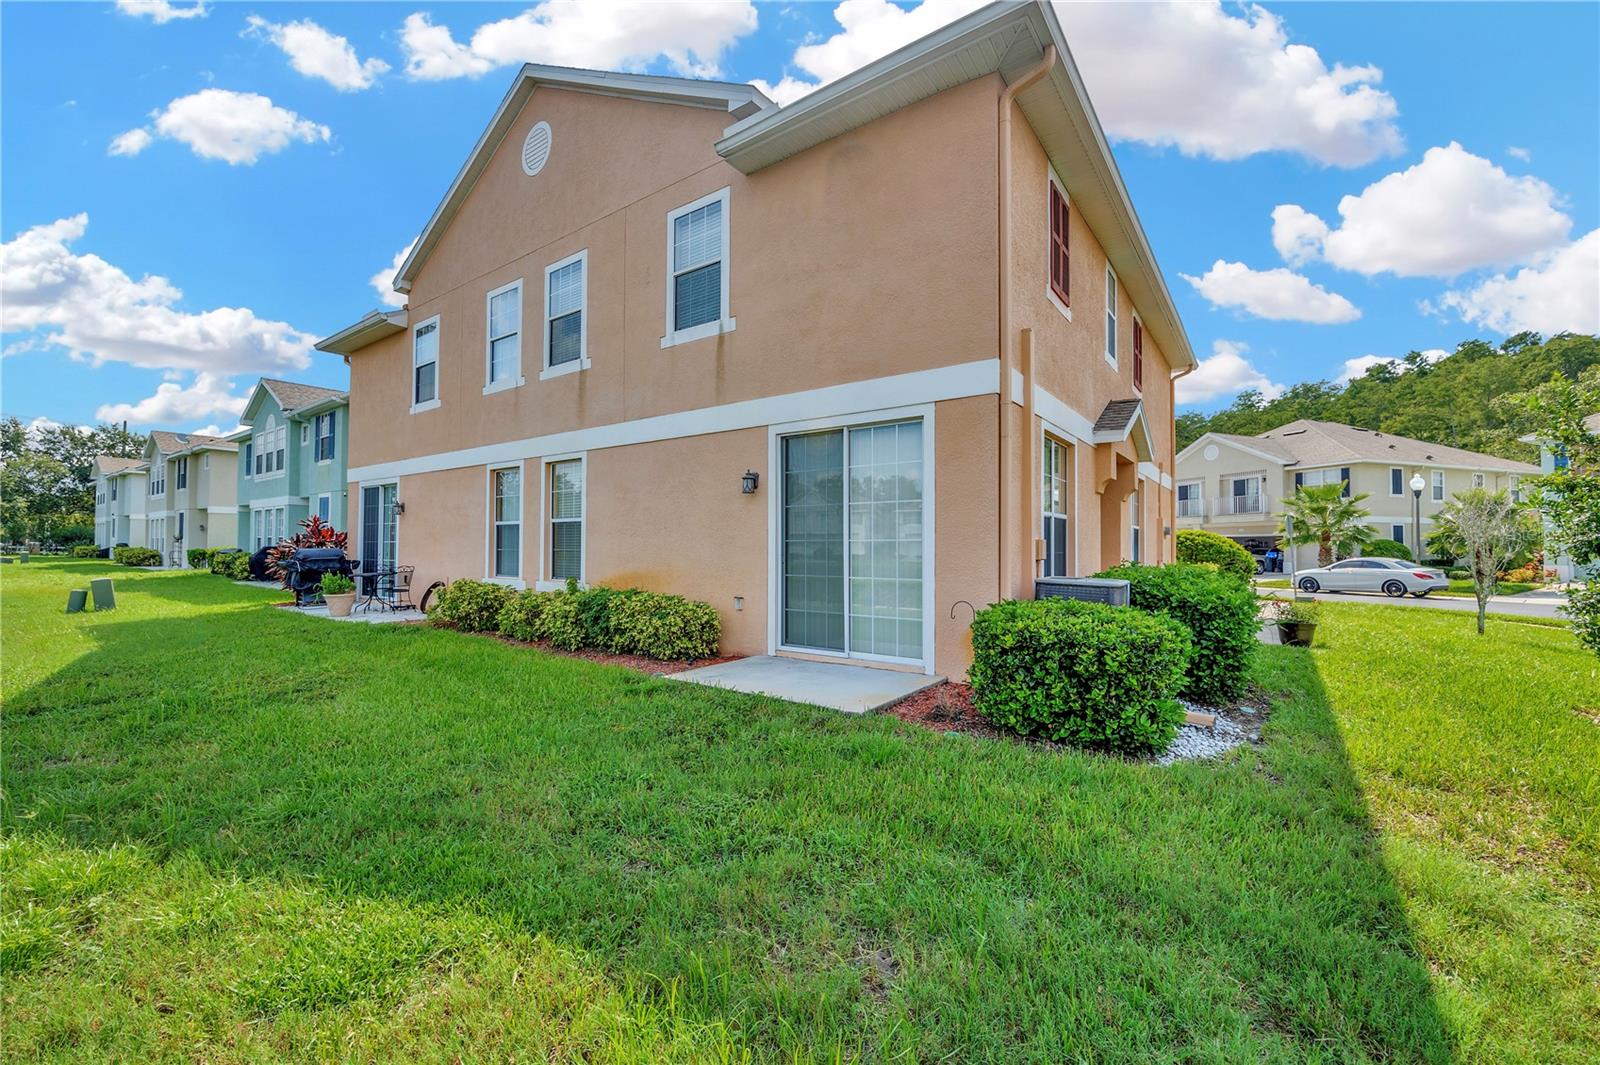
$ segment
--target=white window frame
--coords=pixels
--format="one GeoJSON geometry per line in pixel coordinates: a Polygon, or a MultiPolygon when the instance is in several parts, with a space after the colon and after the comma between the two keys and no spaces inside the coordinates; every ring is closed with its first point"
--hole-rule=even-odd
{"type": "Polygon", "coordinates": [[[1398,543],[1405,545],[1405,527],[1404,523],[1391,523],[1391,527],[1390,531],[1393,539],[1398,543]],[[1397,536],[1392,534],[1399,532],[1397,536]]]}
{"type": "Polygon", "coordinates": [[[1406,491],[1406,480],[1403,467],[1392,467],[1388,469],[1389,483],[1389,496],[1396,498],[1403,498],[1406,491]],[[1398,474],[1399,491],[1395,491],[1396,479],[1396,474],[1398,474]]]}
{"type": "Polygon", "coordinates": [[[587,452],[575,452],[541,457],[539,481],[540,491],[539,520],[539,560],[536,570],[535,588],[540,591],[553,591],[565,588],[567,579],[555,579],[549,576],[549,531],[552,519],[550,512],[551,468],[554,464],[575,460],[582,463],[583,483],[580,499],[581,514],[579,519],[581,545],[579,583],[580,587],[587,587],[587,574],[590,555],[587,528],[589,509],[587,498],[589,483],[587,464],[587,452]]]}
{"type": "Polygon", "coordinates": [[[312,440],[314,461],[316,465],[327,465],[333,463],[337,450],[337,435],[336,412],[328,411],[314,416],[312,426],[312,440]],[[320,444],[323,437],[320,431],[323,417],[328,419],[329,432],[327,437],[332,443],[329,458],[316,458],[320,451],[320,444]]]}
{"type": "MultiPolygon", "coordinates": [[[[1047,545],[1049,540],[1048,523],[1053,519],[1064,519],[1067,539],[1063,566],[1076,567],[1076,535],[1072,515],[1073,506],[1076,502],[1076,447],[1069,437],[1045,429],[1041,433],[1041,497],[1044,495],[1044,467],[1051,447],[1059,448],[1064,464],[1064,474],[1067,511],[1050,510],[1050,499],[1041,498],[1040,517],[1040,535],[1047,545]]],[[[1041,577],[1068,577],[1069,573],[1050,573],[1051,563],[1046,546],[1046,556],[1038,567],[1041,577]]]]}
{"type": "Polygon", "coordinates": [[[546,380],[590,368],[590,361],[587,351],[587,329],[589,322],[588,302],[587,298],[589,274],[588,265],[588,248],[549,265],[544,269],[543,280],[542,351],[540,380],[546,380]],[[553,274],[573,264],[582,263],[582,278],[580,311],[579,359],[556,366],[551,366],[550,333],[551,316],[550,295],[550,281],[553,274]]]}
{"type": "Polygon", "coordinates": [[[524,575],[527,540],[521,534],[526,527],[527,479],[524,461],[485,466],[486,483],[485,510],[486,526],[484,580],[521,590],[527,587],[524,575]],[[495,515],[495,491],[497,473],[514,470],[519,473],[519,499],[516,522],[497,522],[495,515]],[[517,575],[509,576],[495,573],[495,533],[500,524],[514,524],[519,528],[517,575]]]}
{"type": "MultiPolygon", "coordinates": [[[[733,331],[736,326],[736,318],[731,314],[730,297],[730,279],[731,275],[730,242],[731,226],[730,197],[731,187],[725,187],[668,212],[666,217],[665,276],[665,333],[659,342],[662,349],[733,331]],[[673,330],[676,274],[673,264],[674,234],[676,218],[717,201],[721,201],[721,247],[720,251],[721,315],[719,319],[682,330],[673,330]]],[[[695,269],[708,264],[700,263],[695,269]]]]}
{"type": "Polygon", "coordinates": [[[442,384],[439,365],[442,354],[442,329],[441,316],[437,314],[418,322],[412,328],[412,362],[408,369],[409,378],[408,382],[412,396],[408,413],[415,414],[435,409],[441,405],[442,384]],[[431,323],[435,328],[434,333],[436,337],[434,362],[435,372],[435,395],[432,399],[418,403],[416,397],[416,371],[419,365],[416,361],[416,345],[419,332],[431,323]]]}
{"type": "Polygon", "coordinates": [[[1107,363],[1114,369],[1119,369],[1118,325],[1117,299],[1120,282],[1114,270],[1108,265],[1106,269],[1106,333],[1104,345],[1104,355],[1107,363]]]}
{"type": "MultiPolygon", "coordinates": [[[[1069,230],[1072,205],[1071,197],[1051,164],[1047,169],[1047,197],[1046,201],[1047,223],[1045,228],[1046,246],[1046,262],[1047,268],[1044,274],[1044,293],[1051,305],[1070,323],[1074,318],[1070,306],[1062,303],[1054,291],[1051,282],[1051,272],[1053,249],[1051,242],[1053,237],[1050,226],[1048,189],[1053,186],[1060,194],[1069,211],[1069,230]]],[[[1069,253],[1069,296],[1070,294],[1070,251],[1069,253]]]]}
{"type": "MultiPolygon", "coordinates": [[[[485,337],[484,346],[485,372],[483,394],[487,395],[517,387],[525,384],[522,366],[523,339],[525,335],[525,302],[523,296],[523,278],[519,278],[486,293],[484,309],[485,337]],[[512,370],[504,379],[497,381],[492,379],[493,366],[492,359],[494,337],[491,330],[491,306],[494,298],[514,290],[517,292],[518,326],[516,333],[516,353],[512,370]]],[[[436,365],[436,396],[437,392],[437,369],[436,365]]]]}
{"type": "Polygon", "coordinates": [[[242,445],[243,457],[243,478],[247,480],[252,479],[253,475],[252,467],[255,450],[255,437],[253,433],[250,438],[244,441],[242,445]]]}
{"type": "Polygon", "coordinates": [[[1174,488],[1174,496],[1175,518],[1205,518],[1204,479],[1191,479],[1177,482],[1174,488]],[[1185,514],[1182,506],[1186,502],[1179,493],[1179,489],[1193,487],[1199,490],[1193,502],[1199,503],[1199,512],[1194,514],[1185,514]]]}
{"type": "Polygon", "coordinates": [[[312,512],[330,525],[332,524],[332,493],[321,493],[316,498],[316,504],[312,512]],[[326,503],[326,516],[322,516],[323,504],[326,503]]]}
{"type": "Polygon", "coordinates": [[[1430,498],[1432,502],[1443,502],[1445,498],[1445,491],[1446,487],[1444,470],[1432,470],[1430,477],[1430,498]]]}
{"type": "Polygon", "coordinates": [[[187,491],[189,480],[189,465],[187,456],[181,456],[176,459],[174,467],[174,477],[177,491],[187,491]]]}
{"type": "Polygon", "coordinates": [[[1135,488],[1130,495],[1129,532],[1130,562],[1142,563],[1143,548],[1142,525],[1141,519],[1142,497],[1140,489],[1135,488]]]}
{"type": "Polygon", "coordinates": [[[254,476],[257,481],[278,479],[284,476],[287,463],[282,467],[276,467],[276,456],[280,450],[287,454],[287,421],[283,424],[275,424],[275,418],[269,414],[267,421],[267,429],[253,435],[255,458],[261,462],[262,470],[254,476]]]}
{"type": "Polygon", "coordinates": [[[300,442],[301,446],[305,446],[310,443],[311,433],[310,425],[302,422],[301,427],[300,442]]]}
{"type": "Polygon", "coordinates": [[[1486,475],[1481,472],[1474,472],[1471,476],[1471,484],[1474,489],[1482,489],[1486,487],[1486,475]]]}

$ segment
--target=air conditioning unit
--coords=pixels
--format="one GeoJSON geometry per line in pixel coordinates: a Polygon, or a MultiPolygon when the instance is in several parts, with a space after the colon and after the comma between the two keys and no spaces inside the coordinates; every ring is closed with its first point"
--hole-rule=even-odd
{"type": "Polygon", "coordinates": [[[1035,583],[1035,599],[1066,598],[1118,606],[1128,606],[1130,601],[1130,586],[1128,580],[1099,578],[1072,578],[1058,577],[1037,579],[1035,583]]]}

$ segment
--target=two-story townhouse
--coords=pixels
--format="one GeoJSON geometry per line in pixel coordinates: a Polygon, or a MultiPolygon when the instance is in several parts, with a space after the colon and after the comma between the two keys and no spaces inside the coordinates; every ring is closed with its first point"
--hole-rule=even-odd
{"type": "Polygon", "coordinates": [[[143,459],[117,456],[97,455],[93,463],[96,487],[95,522],[96,546],[106,549],[122,545],[143,547],[145,536],[145,485],[146,469],[143,459]]]}
{"type": "Polygon", "coordinates": [[[146,545],[161,552],[166,565],[187,566],[186,550],[211,546],[232,546],[236,524],[236,445],[226,439],[204,435],[157,430],[152,432],[143,457],[149,469],[146,488],[146,545]]]}
{"type": "MultiPolygon", "coordinates": [[[[1423,558],[1436,513],[1457,493],[1470,487],[1519,492],[1519,478],[1539,472],[1532,464],[1337,423],[1302,419],[1254,436],[1208,432],[1184,449],[1177,457],[1177,515],[1179,528],[1204,528],[1233,538],[1259,552],[1277,541],[1284,500],[1300,486],[1344,482],[1346,494],[1365,494],[1370,526],[1376,536],[1398,541],[1423,558]],[[1421,491],[1414,491],[1413,478],[1420,478],[1421,491]],[[1422,541],[1420,550],[1415,530],[1420,529],[1422,541]]],[[[1316,566],[1316,546],[1302,544],[1292,560],[1296,568],[1316,566]]]]}
{"type": "MultiPolygon", "coordinates": [[[[1600,563],[1576,564],[1552,537],[1553,528],[1547,517],[1544,521],[1544,529],[1547,545],[1546,566],[1555,570],[1558,581],[1566,582],[1587,580],[1600,571],[1600,563]]],[[[1568,466],[1569,458],[1559,447],[1534,433],[1521,438],[1523,442],[1537,444],[1540,449],[1539,473],[1548,475],[1568,466]]],[[[1600,411],[1583,419],[1584,427],[1591,433],[1600,434],[1600,411]]]]}
{"type": "Polygon", "coordinates": [[[240,420],[244,428],[231,437],[239,449],[237,481],[238,517],[235,542],[244,550],[255,551],[293,534],[301,521],[314,514],[340,530],[346,527],[348,476],[348,392],[281,380],[262,378],[252,391],[240,420]]]}
{"type": "Polygon", "coordinates": [[[550,588],[566,580],[647,587],[709,600],[722,614],[725,648],[959,674],[968,666],[970,607],[1031,592],[1035,576],[1085,574],[1122,559],[1172,557],[1173,377],[1193,367],[1192,351],[1050,7],[1030,3],[986,7],[780,110],[751,86],[526,65],[394,281],[410,300],[401,312],[376,312],[317,345],[350,363],[351,477],[358,548],[365,563],[415,565],[417,584],[468,577],[550,588]]]}

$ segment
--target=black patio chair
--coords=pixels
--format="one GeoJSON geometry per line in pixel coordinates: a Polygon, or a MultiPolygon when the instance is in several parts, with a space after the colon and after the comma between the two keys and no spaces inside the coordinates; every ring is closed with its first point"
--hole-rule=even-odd
{"type": "Polygon", "coordinates": [[[388,604],[394,611],[416,609],[410,595],[415,566],[397,566],[388,582],[388,604]]]}

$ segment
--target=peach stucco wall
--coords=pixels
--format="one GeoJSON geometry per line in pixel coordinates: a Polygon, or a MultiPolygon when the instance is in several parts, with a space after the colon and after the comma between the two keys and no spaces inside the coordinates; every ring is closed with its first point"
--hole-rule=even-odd
{"type": "Polygon", "coordinates": [[[710,148],[729,118],[716,112],[549,89],[537,89],[414,284],[408,312],[412,324],[440,315],[440,408],[409,415],[410,334],[401,334],[363,349],[352,358],[351,465],[356,466],[993,357],[995,341],[994,167],[988,164],[995,126],[992,78],[953,89],[745,178],[710,148]],[[738,322],[733,332],[664,349],[667,212],[729,186],[729,310],[738,322]],[[588,370],[541,381],[544,267],[588,248],[588,370]],[[485,294],[523,279],[523,386],[485,396],[485,294]],[[519,150],[528,127],[542,119],[552,127],[553,147],[547,167],[534,179],[521,172],[519,150]],[[922,166],[908,160],[978,159],[976,166],[922,166]]]}

